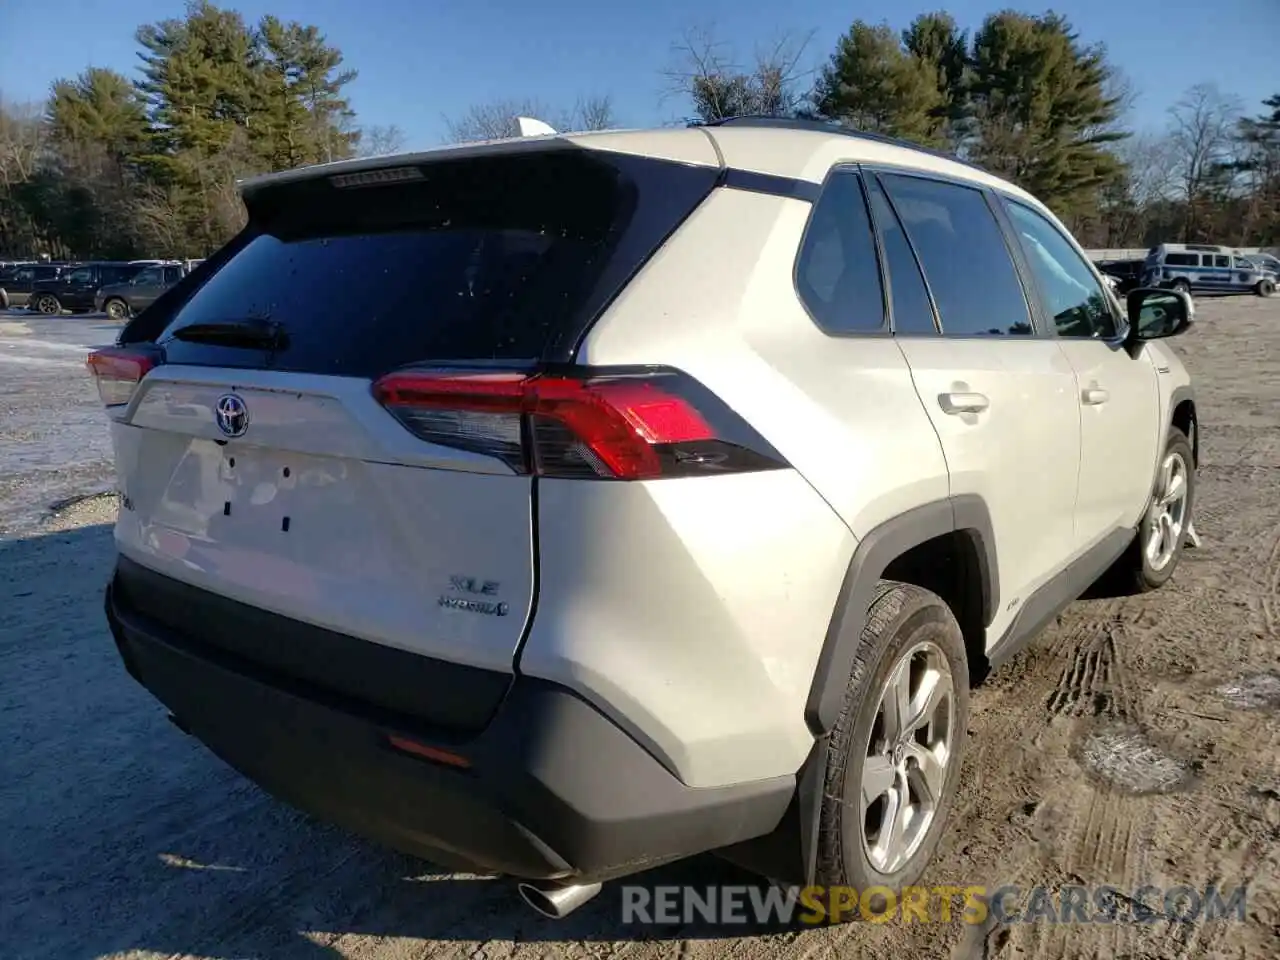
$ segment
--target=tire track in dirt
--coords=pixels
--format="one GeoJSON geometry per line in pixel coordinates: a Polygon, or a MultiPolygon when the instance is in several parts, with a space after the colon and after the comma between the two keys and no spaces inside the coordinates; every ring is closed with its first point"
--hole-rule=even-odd
{"type": "Polygon", "coordinates": [[[1264,568],[1264,592],[1261,599],[1261,604],[1267,632],[1272,637],[1280,636],[1280,526],[1271,532],[1271,547],[1264,568]]]}
{"type": "MultiPolygon", "coordinates": [[[[1123,601],[1087,601],[1064,618],[1069,623],[1077,614],[1085,615],[1049,646],[1045,672],[1057,668],[1057,681],[1047,696],[1039,701],[1047,720],[1042,742],[1056,755],[1069,754],[1089,732],[1108,724],[1142,727],[1140,705],[1130,682],[1122,651],[1124,643],[1123,601]]],[[[1049,873],[1038,880],[1058,897],[1063,886],[1109,884],[1123,890],[1131,888],[1142,873],[1146,833],[1137,802],[1087,773],[1078,763],[1059,763],[1051,794],[1038,812],[1043,821],[1053,821],[1057,828],[1049,853],[1049,873]]],[[[1047,960],[1083,960],[1088,957],[1121,955],[1129,936],[1116,925],[1099,934],[1083,934],[1079,925],[1034,923],[1010,926],[995,944],[989,936],[984,944],[989,956],[1024,956],[1047,960]]]]}

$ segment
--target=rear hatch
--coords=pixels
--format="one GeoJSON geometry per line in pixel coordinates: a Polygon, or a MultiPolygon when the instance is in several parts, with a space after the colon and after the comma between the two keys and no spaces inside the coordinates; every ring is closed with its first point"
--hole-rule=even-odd
{"type": "Polygon", "coordinates": [[[123,504],[115,536],[124,561],[204,591],[185,605],[163,589],[131,589],[128,599],[138,613],[186,635],[332,690],[447,725],[475,726],[499,703],[507,683],[492,684],[464,718],[433,713],[432,697],[379,697],[380,686],[356,675],[349,652],[334,653],[346,638],[509,676],[536,597],[534,479],[521,451],[526,422],[518,405],[492,406],[485,392],[512,397],[527,377],[572,361],[581,336],[627,280],[713,188],[718,169],[581,148],[557,139],[535,146],[521,143],[469,156],[412,158],[398,166],[289,179],[245,191],[250,226],[202,270],[199,284],[183,283],[127,328],[118,345],[89,358],[111,418],[123,504]],[[316,632],[287,624],[289,637],[259,644],[230,632],[250,622],[245,610],[275,613],[316,632]],[[432,403],[464,382],[470,385],[466,404],[432,403]],[[207,602],[209,594],[235,602],[222,617],[207,602]]]}

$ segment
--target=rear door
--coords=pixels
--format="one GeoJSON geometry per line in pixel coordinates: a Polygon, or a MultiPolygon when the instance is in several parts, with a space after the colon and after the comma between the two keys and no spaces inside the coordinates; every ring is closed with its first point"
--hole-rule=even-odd
{"type": "Polygon", "coordinates": [[[462,664],[509,672],[535,597],[533,481],[519,466],[523,421],[479,403],[458,411],[406,410],[388,373],[408,368],[487,379],[499,391],[546,356],[564,356],[587,321],[713,187],[717,170],[572,148],[542,150],[273,184],[247,194],[250,227],[217,257],[224,262],[178,305],[164,300],[125,329],[125,344],[162,351],[163,359],[122,407],[113,430],[125,505],[115,533],[121,553],[154,570],[260,608],[373,642],[462,664]]]}
{"type": "Polygon", "coordinates": [[[159,295],[165,287],[164,279],[166,269],[159,266],[146,267],[133,277],[127,290],[130,308],[135,312],[141,311],[150,305],[159,295]]]}
{"type": "Polygon", "coordinates": [[[941,441],[949,471],[952,495],[977,495],[987,504],[997,545],[1000,605],[988,632],[989,643],[1000,637],[1029,595],[1068,562],[1074,545],[1073,519],[1080,448],[1080,428],[1073,370],[1054,340],[1035,331],[1023,286],[986,193],[974,187],[920,176],[883,172],[878,177],[896,217],[878,216],[882,232],[904,229],[921,266],[942,332],[896,330],[896,338],[907,359],[917,389],[941,441]]]}

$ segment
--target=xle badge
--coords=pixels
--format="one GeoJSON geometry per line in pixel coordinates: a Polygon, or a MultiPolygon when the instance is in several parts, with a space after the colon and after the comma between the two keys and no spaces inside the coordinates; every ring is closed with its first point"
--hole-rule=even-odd
{"type": "Polygon", "coordinates": [[[496,597],[501,585],[496,581],[483,581],[476,578],[460,575],[452,575],[450,579],[450,592],[439,597],[438,604],[443,608],[494,616],[506,616],[509,611],[508,603],[495,600],[480,599],[484,597],[496,597]]]}

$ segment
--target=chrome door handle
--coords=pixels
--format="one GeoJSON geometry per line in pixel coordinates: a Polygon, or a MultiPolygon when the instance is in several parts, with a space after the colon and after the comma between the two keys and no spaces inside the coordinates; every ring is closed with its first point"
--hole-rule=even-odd
{"type": "Polygon", "coordinates": [[[989,406],[989,400],[984,394],[969,392],[941,393],[938,398],[939,403],[944,412],[948,414],[977,413],[987,410],[989,406]]]}
{"type": "Polygon", "coordinates": [[[1082,402],[1087,405],[1099,405],[1105,403],[1109,400],[1109,392],[1104,389],[1096,387],[1092,387],[1085,389],[1082,393],[1082,402]]]}

